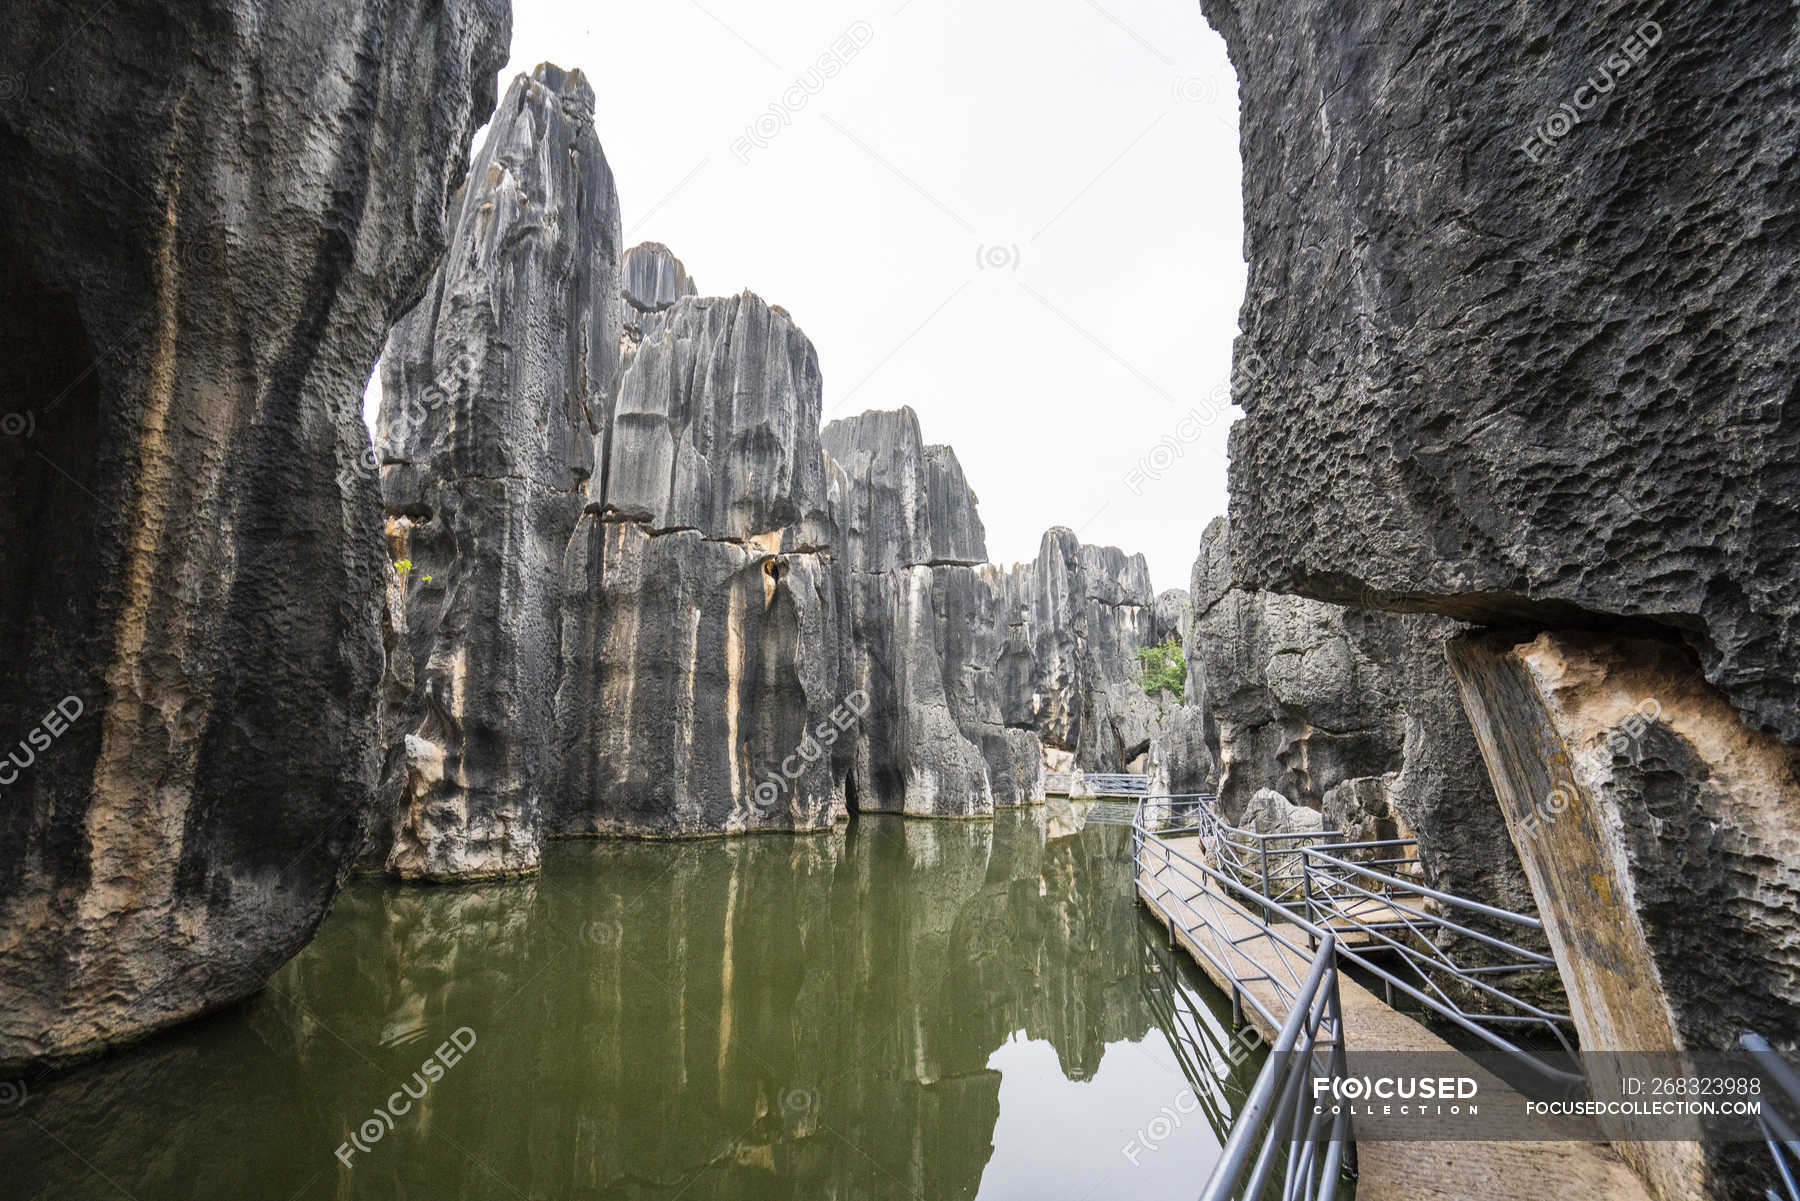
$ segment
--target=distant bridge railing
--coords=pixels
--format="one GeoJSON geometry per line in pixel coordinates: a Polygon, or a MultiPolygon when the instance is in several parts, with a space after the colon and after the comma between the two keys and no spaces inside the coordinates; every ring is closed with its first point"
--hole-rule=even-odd
{"type": "Polygon", "coordinates": [[[1139,773],[1086,773],[1076,772],[1050,772],[1045,774],[1045,791],[1050,794],[1101,797],[1123,797],[1134,798],[1149,795],[1149,780],[1147,775],[1139,773]]]}

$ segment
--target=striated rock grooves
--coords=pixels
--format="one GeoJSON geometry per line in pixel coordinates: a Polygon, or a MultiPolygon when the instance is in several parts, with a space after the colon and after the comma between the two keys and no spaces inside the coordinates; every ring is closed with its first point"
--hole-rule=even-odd
{"type": "Polygon", "coordinates": [[[583,507],[615,379],[620,215],[613,179],[593,128],[593,93],[580,73],[545,65],[515,80],[495,118],[462,197],[449,254],[426,298],[393,331],[384,360],[384,396],[378,423],[383,497],[406,578],[407,633],[416,687],[388,734],[403,745],[407,771],[387,867],[401,877],[462,881],[538,870],[544,805],[553,775],[552,698],[560,648],[557,626],[563,556],[583,507]]]}
{"type": "Polygon", "coordinates": [[[831,746],[855,724],[854,700],[839,690],[836,581],[824,556],[832,535],[825,461],[820,445],[821,381],[815,348],[785,312],[748,293],[732,298],[681,298],[663,314],[660,332],[644,341],[624,367],[605,454],[606,467],[566,554],[561,610],[562,677],[554,698],[562,781],[552,821],[556,833],[672,836],[765,829],[811,829],[831,824],[836,810],[831,746]]]}
{"type": "Polygon", "coordinates": [[[1046,746],[1073,753],[1075,764],[1085,771],[1112,772],[1141,770],[1166,704],[1144,695],[1135,650],[1159,639],[1157,607],[1144,558],[1112,548],[1083,545],[1072,531],[1058,526],[1045,533],[1036,560],[1014,568],[1008,578],[1009,603],[1020,627],[1009,655],[1007,723],[1036,730],[1046,746]]]}
{"type": "Polygon", "coordinates": [[[1024,803],[1041,791],[1035,751],[1005,731],[994,668],[1003,645],[1000,573],[986,566],[985,532],[959,464],[949,447],[925,445],[913,410],[905,408],[833,421],[823,432],[824,447],[845,478],[836,515],[844,693],[867,696],[871,708],[841,761],[847,805],[860,810],[899,812],[923,816],[978,816],[994,811],[998,779],[1000,803],[1024,803]]]}
{"type": "Polygon", "coordinates": [[[0,785],[0,1069],[86,1053],[249,995],[312,935],[356,854],[376,776],[383,563],[358,401],[387,325],[418,296],[445,243],[444,214],[510,35],[502,0],[404,0],[352,10],[300,0],[148,0],[109,11],[103,36],[68,6],[28,0],[9,6],[0,77],[15,86],[0,114],[6,176],[0,194],[0,368],[0,638],[5,638],[0,727],[21,744],[0,785]]]}
{"type": "Polygon", "coordinates": [[[628,354],[647,337],[652,337],[659,333],[664,323],[664,316],[681,298],[696,296],[698,291],[684,264],[663,244],[648,241],[626,250],[620,265],[620,309],[623,352],[628,354]]]}
{"type": "Polygon", "coordinates": [[[1152,639],[1159,644],[1172,639],[1179,643],[1185,644],[1192,622],[1193,611],[1191,595],[1187,590],[1172,589],[1156,594],[1152,618],[1152,639]]]}
{"type": "Polygon", "coordinates": [[[774,550],[811,551],[829,545],[831,532],[819,431],[821,378],[815,349],[786,313],[748,292],[732,298],[684,298],[667,312],[661,334],[643,344],[622,374],[611,426],[599,513],[608,520],[643,523],[655,532],[689,529],[774,550]]]}
{"type": "MultiPolygon", "coordinates": [[[[1800,723],[1800,629],[1792,599],[1800,579],[1800,292],[1793,286],[1800,229],[1792,186],[1800,128],[1800,48],[1791,5],[1774,2],[1412,6],[1205,0],[1240,76],[1250,279],[1239,351],[1268,365],[1271,386],[1244,390],[1231,456],[1237,571],[1245,585],[1388,609],[1426,610],[1499,628],[1455,645],[1452,660],[1589,1048],[1722,1050],[1749,1023],[1790,1053],[1800,1042],[1800,978],[1792,969],[1800,723]]],[[[1666,1198],[1746,1196],[1733,1149],[1665,1142],[1621,1147],[1655,1193],[1666,1198]]]]}

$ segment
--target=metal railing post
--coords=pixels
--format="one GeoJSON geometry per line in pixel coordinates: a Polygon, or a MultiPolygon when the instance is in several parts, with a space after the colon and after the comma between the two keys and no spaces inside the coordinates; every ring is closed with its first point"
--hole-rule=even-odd
{"type": "Polygon", "coordinates": [[[1265,920],[1271,922],[1275,921],[1268,856],[1268,839],[1259,839],[1261,879],[1262,887],[1261,891],[1264,903],[1265,920]]]}
{"type": "MultiPolygon", "coordinates": [[[[1774,1165],[1781,1189],[1769,1188],[1766,1194],[1768,1201],[1797,1201],[1800,1197],[1800,1180],[1796,1180],[1796,1163],[1800,1161],[1800,1139],[1777,1108],[1775,1090],[1768,1090],[1759,1119],[1759,1124],[1774,1165]]],[[[1791,1106],[1800,1106],[1800,1076],[1782,1060],[1768,1041],[1757,1034],[1746,1032],[1740,1036],[1739,1045],[1751,1054],[1791,1106]]]]}
{"type": "MultiPolygon", "coordinates": [[[[1309,924],[1314,924],[1316,919],[1311,887],[1310,856],[1303,847],[1300,854],[1304,911],[1309,924]]],[[[1317,935],[1309,929],[1308,935],[1309,947],[1317,950],[1317,935]]]]}
{"type": "MultiPolygon", "coordinates": [[[[1335,971],[1330,975],[1329,986],[1328,1009],[1332,1019],[1336,1044],[1331,1057],[1333,1075],[1340,1078],[1348,1076],[1347,1055],[1347,1042],[1340,988],[1340,973],[1335,971]]],[[[1354,1139],[1353,1118],[1349,1115],[1344,1115],[1342,1133],[1344,1148],[1343,1165],[1354,1176],[1357,1171],[1357,1159],[1354,1139]]]]}

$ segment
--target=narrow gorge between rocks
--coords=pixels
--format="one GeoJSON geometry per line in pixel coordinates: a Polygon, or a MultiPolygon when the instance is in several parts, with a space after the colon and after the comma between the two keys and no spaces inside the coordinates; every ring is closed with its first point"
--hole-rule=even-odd
{"type": "Polygon", "coordinates": [[[1800,8],[1791,0],[1552,3],[1088,0],[1071,14],[915,3],[861,16],[822,4],[581,8],[556,0],[17,0],[0,67],[0,1047],[0,1197],[170,1199],[1188,1198],[1210,1201],[1800,1201],[1800,8]],[[1445,1081],[1461,1090],[1406,1129],[1356,1101],[1445,1081]]]}

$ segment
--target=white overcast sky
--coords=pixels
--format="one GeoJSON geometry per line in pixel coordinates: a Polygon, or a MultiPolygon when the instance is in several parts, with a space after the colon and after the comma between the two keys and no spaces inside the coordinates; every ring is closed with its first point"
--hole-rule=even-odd
{"type": "Polygon", "coordinates": [[[705,295],[750,289],[787,309],[819,349],[827,419],[910,403],[929,441],[951,443],[980,499],[991,559],[1004,564],[1033,557],[1044,528],[1067,524],[1085,540],[1145,553],[1157,588],[1184,587],[1202,529],[1226,507],[1226,429],[1237,411],[1222,408],[1244,279],[1236,85],[1223,45],[1192,0],[851,0],[666,0],[637,4],[516,0],[512,56],[500,85],[545,60],[584,71],[597,94],[597,130],[618,183],[627,245],[661,240],[682,258],[705,295]],[[867,44],[781,124],[762,147],[741,142],[799,78],[855,26],[867,44]],[[1184,418],[1194,409],[1222,414],[1203,430],[1184,418]]]}

